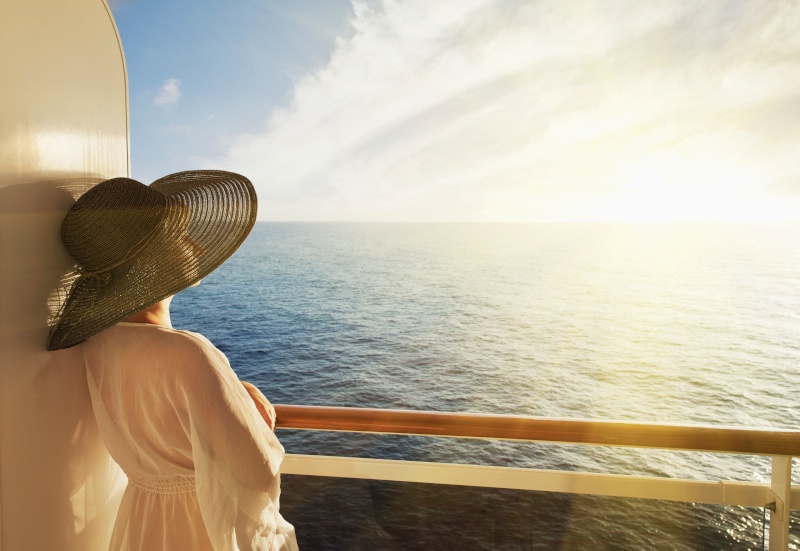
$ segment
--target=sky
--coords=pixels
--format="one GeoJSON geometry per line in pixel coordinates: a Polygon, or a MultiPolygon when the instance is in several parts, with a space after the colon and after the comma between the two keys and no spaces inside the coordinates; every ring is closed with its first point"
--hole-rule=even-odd
{"type": "Polygon", "coordinates": [[[281,221],[655,222],[688,221],[800,221],[800,2],[776,0],[647,2],[619,0],[395,0],[379,1],[307,0],[115,0],[110,3],[121,36],[129,75],[132,177],[147,183],[170,172],[215,167],[250,177],[259,192],[259,219],[281,221]]]}

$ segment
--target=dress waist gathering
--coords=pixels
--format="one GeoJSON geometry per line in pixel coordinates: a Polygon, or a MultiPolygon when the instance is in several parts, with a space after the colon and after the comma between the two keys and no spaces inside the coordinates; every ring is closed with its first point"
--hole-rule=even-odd
{"type": "Polygon", "coordinates": [[[151,493],[169,495],[180,494],[194,492],[196,489],[194,476],[147,477],[142,477],[133,475],[126,473],[129,485],[151,493]]]}

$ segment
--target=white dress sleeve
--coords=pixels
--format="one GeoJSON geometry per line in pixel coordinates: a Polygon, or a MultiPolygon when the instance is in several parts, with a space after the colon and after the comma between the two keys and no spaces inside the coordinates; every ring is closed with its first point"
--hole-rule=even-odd
{"type": "Polygon", "coordinates": [[[258,412],[253,402],[231,368],[225,356],[203,337],[192,333],[194,346],[189,347],[192,376],[184,383],[192,451],[196,474],[196,490],[201,513],[214,549],[218,551],[293,551],[297,549],[293,527],[279,515],[280,480],[278,471],[284,455],[283,448],[258,412]]]}

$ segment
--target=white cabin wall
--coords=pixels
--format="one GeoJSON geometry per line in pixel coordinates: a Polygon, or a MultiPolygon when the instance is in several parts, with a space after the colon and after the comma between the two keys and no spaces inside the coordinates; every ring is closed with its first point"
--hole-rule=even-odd
{"type": "Polygon", "coordinates": [[[124,479],[101,442],[93,419],[79,346],[58,352],[46,352],[48,298],[70,264],[59,238],[60,221],[76,197],[103,178],[129,175],[127,85],[122,47],[110,11],[103,0],[0,0],[0,551],[106,550],[124,479]]]}

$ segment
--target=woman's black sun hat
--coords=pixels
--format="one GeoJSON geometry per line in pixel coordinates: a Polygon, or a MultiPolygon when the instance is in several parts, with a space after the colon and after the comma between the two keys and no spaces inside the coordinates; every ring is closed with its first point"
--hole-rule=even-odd
{"type": "Polygon", "coordinates": [[[51,326],[47,349],[55,350],[74,346],[131,315],[192,285],[209,274],[231,256],[246,238],[255,223],[257,211],[257,197],[252,183],[241,175],[223,171],[199,170],[172,174],[158,180],[149,186],[128,178],[116,178],[99,183],[79,198],[67,214],[61,226],[61,239],[76,264],[65,279],[71,286],[51,326]]]}

